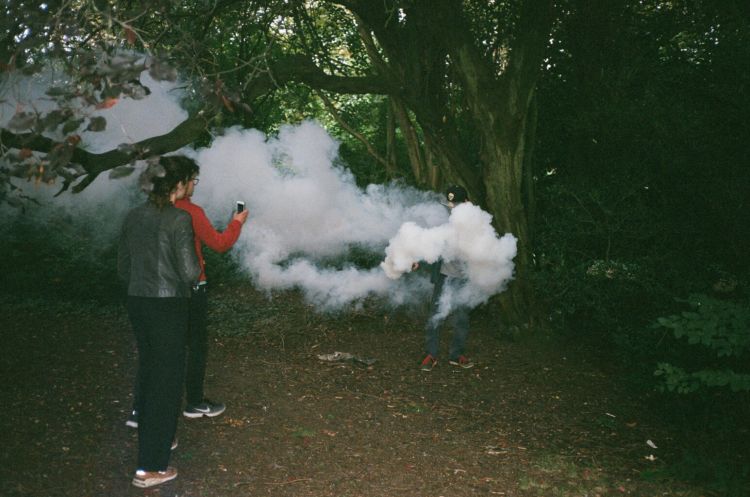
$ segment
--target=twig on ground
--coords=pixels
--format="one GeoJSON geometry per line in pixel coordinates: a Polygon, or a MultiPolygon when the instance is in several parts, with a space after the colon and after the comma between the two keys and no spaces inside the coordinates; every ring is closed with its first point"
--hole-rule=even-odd
{"type": "Polygon", "coordinates": [[[266,485],[284,485],[301,482],[306,481],[310,481],[313,479],[309,478],[296,478],[298,479],[289,480],[281,482],[265,482],[266,485]]]}

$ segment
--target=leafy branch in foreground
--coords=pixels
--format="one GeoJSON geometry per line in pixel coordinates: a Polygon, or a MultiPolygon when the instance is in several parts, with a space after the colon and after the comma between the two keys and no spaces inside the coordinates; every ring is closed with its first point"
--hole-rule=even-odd
{"type": "Polygon", "coordinates": [[[750,374],[734,369],[744,364],[738,359],[750,350],[750,308],[747,304],[721,300],[700,294],[693,294],[685,302],[689,304],[691,310],[665,317],[659,317],[653,327],[670,329],[675,338],[687,340],[688,345],[702,346],[719,360],[720,366],[691,371],[666,362],[659,363],[654,375],[663,379],[660,389],[684,394],[694,392],[702,388],[715,387],[729,388],[734,392],[750,392],[750,374]]]}

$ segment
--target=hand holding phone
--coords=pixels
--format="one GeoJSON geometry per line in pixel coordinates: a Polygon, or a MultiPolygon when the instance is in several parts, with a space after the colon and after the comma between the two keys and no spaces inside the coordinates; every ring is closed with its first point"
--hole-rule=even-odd
{"type": "Polygon", "coordinates": [[[244,224],[247,219],[249,212],[245,208],[245,203],[242,201],[236,201],[236,211],[233,216],[233,220],[235,220],[243,224],[244,224]]]}

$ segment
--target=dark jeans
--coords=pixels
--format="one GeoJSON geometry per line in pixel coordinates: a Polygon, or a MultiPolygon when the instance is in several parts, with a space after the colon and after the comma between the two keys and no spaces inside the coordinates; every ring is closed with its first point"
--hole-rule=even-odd
{"type": "MultiPolygon", "coordinates": [[[[440,299],[444,289],[447,277],[440,273],[435,280],[431,303],[430,316],[425,329],[425,352],[437,358],[439,345],[440,329],[444,321],[435,319],[439,309],[440,299]]],[[[451,311],[450,317],[453,325],[453,335],[449,350],[449,359],[454,360],[464,354],[465,346],[469,331],[469,308],[460,306],[451,311]]]]}
{"type": "MultiPolygon", "coordinates": [[[[187,350],[185,355],[186,359],[185,378],[186,403],[190,405],[200,404],[204,398],[204,383],[208,351],[207,314],[207,294],[206,285],[202,285],[192,292],[191,298],[187,300],[187,316],[188,322],[185,343],[187,350]]],[[[140,371],[135,384],[133,409],[139,412],[138,405],[141,391],[140,371]]]]}
{"type": "Polygon", "coordinates": [[[187,404],[192,405],[201,403],[204,398],[204,382],[208,352],[207,313],[207,294],[206,285],[200,285],[197,290],[193,290],[189,305],[189,323],[187,341],[187,355],[185,383],[187,404]]]}
{"type": "Polygon", "coordinates": [[[138,455],[138,468],[148,471],[158,471],[166,469],[169,461],[171,444],[175,435],[181,400],[184,371],[184,358],[185,342],[188,326],[188,298],[147,298],[130,296],[128,300],[128,313],[136,337],[138,349],[137,399],[139,444],[138,455]]]}

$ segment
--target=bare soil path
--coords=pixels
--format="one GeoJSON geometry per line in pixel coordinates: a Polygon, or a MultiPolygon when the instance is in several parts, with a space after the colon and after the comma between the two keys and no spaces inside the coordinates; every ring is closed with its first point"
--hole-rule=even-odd
{"type": "Polygon", "coordinates": [[[0,324],[3,344],[0,359],[2,378],[0,429],[3,440],[0,463],[0,495],[7,497],[168,496],[195,497],[286,496],[426,497],[431,496],[698,496],[711,494],[684,482],[650,477],[669,456],[674,436],[642,402],[625,394],[607,370],[586,357],[588,353],[541,339],[518,341],[503,340],[490,316],[476,312],[468,345],[478,367],[459,371],[442,362],[430,374],[419,370],[424,309],[391,313],[367,307],[351,314],[330,316],[316,314],[293,293],[268,298],[248,287],[218,287],[211,296],[212,339],[207,394],[229,405],[225,414],[213,419],[179,420],[179,443],[171,462],[181,473],[175,481],[146,491],[130,486],[137,446],[136,432],[125,426],[135,365],[135,348],[123,306],[64,305],[4,296],[0,324]],[[372,364],[321,361],[317,356],[339,351],[377,360],[372,364]]]}

